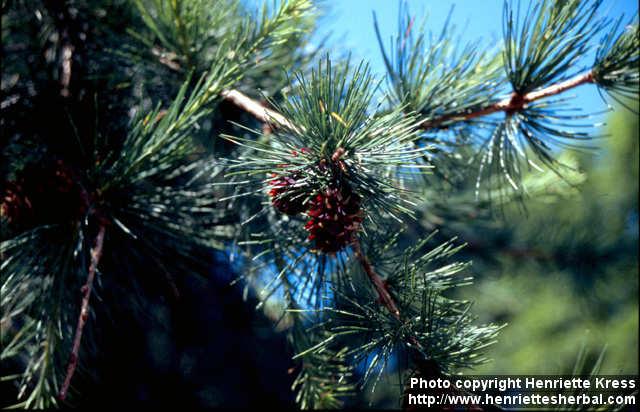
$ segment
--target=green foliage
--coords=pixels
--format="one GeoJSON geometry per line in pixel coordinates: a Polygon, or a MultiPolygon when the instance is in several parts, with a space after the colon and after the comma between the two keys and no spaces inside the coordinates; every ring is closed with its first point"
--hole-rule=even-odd
{"type": "MultiPolygon", "coordinates": [[[[620,349],[633,341],[623,329],[637,322],[637,271],[630,245],[637,245],[637,233],[628,225],[637,213],[637,138],[615,136],[606,161],[612,175],[564,147],[586,148],[594,126],[559,93],[589,82],[631,107],[638,90],[638,20],[625,29],[598,16],[601,0],[531,1],[526,11],[504,2],[504,45],[496,50],[474,43],[460,46],[449,20],[434,37],[403,8],[396,36],[386,50],[375,18],[374,24],[387,72],[387,85],[374,79],[366,63],[353,64],[328,55],[320,60],[311,40],[320,9],[310,0],[277,0],[254,12],[239,0],[122,0],[50,2],[34,1],[2,2],[2,126],[7,138],[2,150],[1,282],[1,360],[10,372],[1,382],[15,382],[19,408],[65,406],[57,397],[76,354],[83,370],[95,356],[99,313],[175,285],[174,279],[207,274],[213,252],[230,255],[246,288],[257,290],[259,304],[287,337],[294,355],[289,369],[296,400],[301,408],[334,408],[357,405],[366,389],[377,390],[386,372],[397,371],[401,380],[413,372],[434,376],[463,373],[472,368],[485,372],[549,372],[549,359],[561,358],[563,372],[585,326],[598,331],[597,343],[612,340],[613,362],[622,363],[630,352],[620,349]],[[590,71],[582,72],[577,60],[594,48],[594,40],[609,25],[590,71]],[[229,90],[264,99],[248,108],[228,97],[229,90]],[[28,185],[29,168],[40,163],[57,165],[28,185]],[[78,319],[88,322],[78,355],[72,348],[78,319]],[[94,290],[88,313],[83,313],[78,291],[94,290]],[[505,320],[515,325],[505,331],[509,339],[493,346],[505,320]],[[479,302],[480,326],[462,290],[479,302]],[[260,103],[279,113],[263,125],[260,103]],[[499,359],[492,370],[486,364],[488,349],[499,359]],[[471,289],[470,262],[481,281],[471,289]],[[88,279],[92,260],[98,266],[93,286],[88,279]],[[500,206],[504,220],[491,219],[494,206],[500,206]],[[614,311],[615,325],[598,317],[614,311]],[[459,235],[470,243],[467,247],[455,246],[459,235]],[[65,183],[59,187],[42,187],[49,181],[65,183]],[[529,218],[514,213],[525,208],[529,218]]],[[[606,365],[590,351],[582,359],[606,365]]]]}
{"type": "Polygon", "coordinates": [[[399,319],[377,300],[371,288],[363,288],[360,284],[366,284],[365,274],[357,270],[352,272],[345,286],[334,288],[332,295],[320,311],[320,322],[309,329],[310,334],[319,328],[326,333],[325,339],[298,354],[293,358],[311,356],[336,348],[359,363],[363,362],[367,365],[360,384],[365,385],[371,379],[377,383],[392,357],[411,355],[413,365],[420,365],[424,362],[434,362],[441,373],[453,373],[461,368],[482,364],[486,359],[481,356],[482,350],[493,343],[501,326],[493,324],[480,326],[473,325],[474,317],[469,313],[471,302],[449,298],[446,292],[450,289],[470,284],[471,278],[463,275],[469,264],[446,261],[462,248],[454,246],[452,242],[446,242],[426,252],[425,247],[431,240],[429,236],[401,254],[394,254],[398,239],[394,237],[385,246],[382,252],[369,251],[378,263],[377,271],[385,277],[392,295],[396,299],[403,318],[399,319]]]}
{"type": "Polygon", "coordinates": [[[511,2],[505,2],[504,13],[504,30],[505,42],[504,61],[509,80],[515,92],[523,94],[567,78],[576,72],[577,59],[588,52],[591,46],[590,41],[602,28],[605,22],[597,18],[597,11],[603,1],[597,0],[584,1],[570,0],[557,2],[544,0],[531,4],[522,19],[515,19],[511,2]]]}
{"type": "Polygon", "coordinates": [[[301,369],[291,389],[297,393],[296,400],[301,409],[337,409],[343,406],[345,397],[353,396],[356,389],[351,382],[353,378],[352,368],[346,358],[346,349],[339,352],[327,350],[307,356],[301,364],[301,369]]]}
{"type": "Polygon", "coordinates": [[[593,72],[596,83],[621,104],[632,102],[640,86],[640,82],[637,68],[640,63],[640,37],[637,16],[635,22],[631,23],[620,31],[621,17],[617,22],[614,27],[603,39],[597,54],[593,72]],[[621,97],[625,101],[620,101],[621,97]]]}
{"type": "Polygon", "coordinates": [[[397,37],[391,42],[389,56],[385,49],[377,22],[374,15],[374,26],[387,71],[390,84],[391,105],[402,106],[421,114],[422,122],[428,124],[439,119],[445,119],[436,126],[443,127],[455,124],[454,118],[492,103],[500,84],[500,56],[490,52],[482,51],[479,44],[469,44],[461,47],[455,36],[455,28],[448,18],[437,36],[431,35],[427,37],[425,19],[418,26],[407,10],[401,10],[397,37]]]}
{"type": "MultiPolygon", "coordinates": [[[[282,2],[273,16],[264,11],[258,21],[236,9],[205,7],[209,13],[223,11],[224,15],[202,15],[206,2],[171,2],[180,9],[170,24],[178,24],[181,17],[189,18],[189,31],[182,34],[182,28],[172,33],[204,41],[197,51],[204,65],[186,69],[167,107],[160,102],[151,109],[147,109],[148,100],[133,97],[120,90],[137,91],[122,81],[123,71],[115,71],[112,76],[121,75],[113,89],[111,80],[104,84],[80,77],[83,71],[76,69],[78,86],[82,80],[92,87],[106,86],[105,94],[123,93],[121,105],[134,116],[110,123],[111,108],[105,113],[95,100],[95,118],[88,136],[75,126],[83,114],[67,101],[53,102],[67,108],[67,117],[52,119],[52,131],[68,127],[75,135],[69,144],[48,144],[29,135],[3,150],[3,157],[10,158],[11,151],[28,153],[28,157],[10,161],[14,168],[8,171],[7,177],[14,176],[26,164],[37,162],[36,152],[29,146],[44,147],[39,156],[57,156],[72,164],[78,181],[69,183],[78,187],[87,205],[73,221],[49,222],[21,234],[3,203],[2,228],[2,361],[26,359],[23,371],[5,378],[19,382],[19,407],[51,407],[59,403],[57,398],[70,356],[71,342],[80,306],[77,291],[84,287],[96,226],[107,226],[106,244],[111,244],[102,260],[108,271],[97,275],[111,283],[136,291],[149,287],[147,278],[126,279],[117,272],[135,271],[142,262],[163,274],[173,288],[173,276],[201,271],[207,264],[202,248],[226,248],[221,239],[230,237],[230,227],[239,218],[229,213],[217,201],[220,191],[211,181],[222,171],[219,162],[203,154],[203,149],[194,138],[214,111],[222,90],[236,84],[246,73],[256,55],[289,42],[299,31],[294,27],[312,9],[307,1],[282,2]],[[218,32],[216,40],[202,38],[200,30],[215,19],[228,21],[229,13],[236,13],[238,28],[218,32]],[[228,56],[232,45],[245,44],[236,56],[228,56]],[[80,153],[82,160],[77,163],[69,153],[80,153]],[[187,72],[196,71],[196,82],[187,72]],[[192,19],[196,14],[203,18],[196,21],[192,19]]],[[[57,21],[57,11],[34,2],[36,22],[24,17],[28,5],[18,2],[10,6],[9,13],[24,19],[31,25],[44,24],[38,31],[30,32],[19,24],[3,26],[3,40],[16,42],[19,52],[23,41],[39,56],[39,47],[50,47],[41,37],[59,39],[56,29],[67,21],[57,21]]],[[[110,44],[105,53],[112,58],[153,55],[154,47],[150,39],[137,53],[131,54],[130,44],[141,44],[142,34],[133,38],[100,21],[100,35],[85,41],[110,44]],[[114,38],[119,37],[121,47],[116,49],[114,38]]],[[[180,44],[168,40],[171,35],[169,14],[156,15],[157,9],[140,4],[143,19],[164,46],[180,44]]],[[[39,101],[35,99],[30,103],[21,82],[8,83],[28,114],[39,101]]],[[[24,133],[24,125],[6,116],[3,102],[3,122],[9,135],[24,133]]],[[[95,344],[87,331],[82,343],[81,363],[87,358],[95,344]]],[[[100,9],[92,10],[79,0],[73,4],[80,15],[102,16],[100,9]]],[[[9,53],[11,75],[26,72],[17,59],[9,53]]],[[[145,69],[166,66],[167,61],[156,56],[152,64],[144,61],[145,69]]],[[[38,79],[37,87],[56,87],[58,79],[38,79]]],[[[26,200],[27,204],[33,193],[11,193],[26,200]]],[[[55,71],[60,61],[47,62],[55,71]]]]}
{"type": "Polygon", "coordinates": [[[470,285],[473,278],[464,275],[470,264],[457,262],[450,263],[446,261],[463,247],[454,245],[452,240],[434,247],[426,253],[422,251],[431,239],[428,237],[407,250],[401,260],[389,263],[387,279],[391,288],[397,291],[399,302],[406,312],[414,316],[416,336],[425,360],[435,361],[443,372],[452,373],[466,367],[473,367],[488,361],[482,355],[483,349],[494,343],[499,331],[503,326],[493,324],[478,326],[474,324],[476,317],[470,314],[472,302],[448,298],[449,289],[470,285]]]}
{"type": "Polygon", "coordinates": [[[112,181],[105,182],[102,191],[121,184],[134,184],[140,180],[152,178],[172,171],[178,163],[184,163],[184,159],[194,153],[196,148],[192,135],[192,130],[199,120],[211,112],[210,104],[226,86],[232,84],[238,71],[238,66],[226,67],[222,59],[217,59],[209,71],[195,86],[188,97],[186,96],[189,80],[182,86],[170,107],[161,112],[160,105],[145,115],[139,114],[132,120],[132,126],[122,148],[123,155],[113,155],[106,174],[112,177],[112,181]]]}
{"type": "Polygon", "coordinates": [[[315,24],[316,7],[308,0],[288,0],[264,4],[259,12],[249,11],[239,0],[223,0],[213,8],[210,1],[203,0],[189,1],[167,0],[134,0],[135,4],[146,26],[147,32],[129,32],[146,47],[132,48],[130,56],[162,63],[174,71],[194,71],[200,75],[209,68],[212,60],[220,56],[241,66],[247,81],[246,87],[268,88],[273,94],[283,83],[283,69],[292,69],[300,66],[309,60],[309,56],[300,50],[307,44],[309,35],[315,24]],[[264,76],[273,77],[280,80],[269,79],[264,76]]]}
{"type": "Polygon", "coordinates": [[[78,284],[81,280],[75,273],[85,270],[82,265],[86,260],[86,256],[76,254],[73,250],[81,246],[83,239],[72,239],[64,244],[51,242],[62,234],[69,232],[69,228],[56,226],[43,226],[26,232],[17,237],[3,241],[0,247],[0,252],[4,258],[1,267],[3,274],[1,290],[3,310],[0,359],[4,361],[10,358],[26,354],[28,361],[23,373],[3,378],[18,380],[22,400],[17,406],[25,408],[43,408],[57,404],[55,395],[59,389],[59,374],[63,370],[71,337],[69,333],[69,322],[74,317],[69,309],[74,307],[70,302],[59,305],[69,284],[78,284]],[[16,326],[17,333],[9,333],[16,326]]]}
{"type": "Polygon", "coordinates": [[[142,34],[136,35],[147,43],[150,48],[154,46],[153,40],[157,40],[163,47],[166,53],[173,53],[177,61],[173,63],[203,69],[207,68],[207,62],[216,52],[225,51],[224,43],[229,40],[229,33],[239,32],[238,24],[242,22],[242,10],[239,1],[229,1],[223,2],[217,7],[212,7],[208,1],[195,1],[187,2],[171,0],[135,0],[135,4],[144,22],[154,38],[145,39],[142,34]]]}

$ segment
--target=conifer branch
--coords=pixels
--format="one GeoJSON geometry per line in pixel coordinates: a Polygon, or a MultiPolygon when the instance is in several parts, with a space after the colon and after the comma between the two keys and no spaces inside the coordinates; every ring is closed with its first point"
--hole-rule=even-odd
{"type": "Polygon", "coordinates": [[[83,330],[89,315],[89,302],[92,290],[93,283],[98,264],[102,254],[105,230],[105,225],[101,224],[95,241],[95,245],[91,251],[91,261],[86,282],[81,289],[83,296],[80,313],[76,329],[71,353],[69,359],[66,375],[58,396],[60,400],[65,400],[71,381],[77,367],[79,351],[83,330]]]}
{"type": "MultiPolygon", "coordinates": [[[[0,383],[11,381],[21,408],[59,407],[77,391],[80,363],[91,357],[89,341],[93,331],[91,297],[94,283],[99,297],[101,277],[109,280],[104,289],[147,300],[166,285],[181,300],[175,279],[225,282],[228,275],[243,287],[243,299],[259,300],[267,318],[272,318],[302,363],[291,387],[301,408],[341,407],[344,396],[356,395],[353,407],[365,400],[386,402],[388,393],[368,395],[358,393],[374,389],[397,359],[398,377],[421,376],[432,379],[456,375],[487,361],[485,348],[495,343],[503,324],[478,324],[470,302],[447,292],[471,284],[470,262],[451,259],[464,245],[430,231],[429,225],[446,226],[451,235],[484,231],[488,238],[471,242],[465,256],[479,256],[491,271],[494,253],[516,259],[553,260],[554,248],[501,248],[502,238],[520,233],[491,226],[495,197],[505,219],[516,206],[509,204],[536,195],[559,198],[584,179],[578,160],[564,155],[566,147],[588,148],[590,117],[564,103],[571,89],[589,83],[615,100],[638,100],[638,20],[614,22],[598,11],[603,0],[531,1],[526,9],[504,2],[502,46],[484,48],[480,41],[462,45],[449,16],[439,35],[400,6],[398,33],[388,47],[373,16],[388,83],[383,87],[365,61],[354,67],[342,56],[333,64],[329,54],[313,68],[312,63],[327,47],[312,41],[322,8],[311,0],[281,0],[255,10],[241,0],[222,0],[219,8],[204,0],[138,0],[94,5],[86,0],[67,2],[8,2],[7,46],[1,52],[10,67],[2,83],[2,117],[11,140],[0,163],[11,186],[1,190],[0,248],[2,341],[0,383]],[[592,67],[576,67],[593,50],[597,50],[592,67]],[[211,272],[219,254],[233,263],[211,272]],[[489,190],[478,203],[480,184],[486,177],[489,190]],[[208,140],[217,135],[238,147],[208,140]],[[469,168],[479,162],[476,181],[469,168]],[[150,268],[156,276],[146,276],[139,269],[150,268]],[[132,276],[109,276],[107,269],[132,276]],[[486,223],[466,217],[485,216],[486,223]],[[290,84],[290,93],[277,92],[290,84]]],[[[473,406],[477,410],[495,410],[494,406],[473,406]]],[[[105,309],[119,303],[107,298],[105,309]]]]}
{"type": "MultiPolygon", "coordinates": [[[[500,112],[514,112],[522,110],[531,102],[559,94],[584,84],[594,83],[593,72],[590,70],[564,81],[549,86],[545,88],[522,95],[516,92],[509,97],[481,109],[464,114],[455,114],[447,115],[431,120],[426,120],[419,124],[419,127],[426,130],[438,127],[448,121],[465,121],[500,112]]],[[[235,89],[225,90],[220,94],[223,98],[250,114],[263,123],[275,126],[283,126],[294,130],[295,126],[281,114],[274,110],[268,108],[250,97],[235,89]]]]}
{"type": "Polygon", "coordinates": [[[512,113],[526,108],[527,104],[537,100],[559,94],[566,91],[581,85],[594,82],[593,73],[591,70],[575,76],[567,80],[549,86],[545,88],[527,93],[523,95],[513,91],[511,96],[481,109],[464,114],[454,114],[446,115],[436,119],[424,121],[418,125],[424,129],[429,129],[436,128],[448,121],[465,121],[499,112],[512,113]]]}
{"type": "MultiPolygon", "coordinates": [[[[359,239],[356,237],[352,245],[356,257],[370,280],[374,286],[382,303],[393,315],[396,319],[400,320],[400,312],[385,283],[379,275],[375,271],[369,260],[362,250],[359,239]]],[[[416,351],[422,351],[423,347],[415,336],[408,336],[409,343],[417,350],[412,352],[413,358],[421,374],[426,377],[442,376],[442,373],[437,363],[430,359],[425,359],[421,356],[416,351]]],[[[501,411],[504,410],[492,404],[483,406],[474,405],[479,411],[501,411]]],[[[463,390],[453,389],[455,393],[462,394],[470,394],[463,390]]]]}

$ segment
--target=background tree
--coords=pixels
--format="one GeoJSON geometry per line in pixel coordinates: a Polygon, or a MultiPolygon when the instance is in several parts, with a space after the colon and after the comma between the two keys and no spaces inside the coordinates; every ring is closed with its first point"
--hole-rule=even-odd
{"type": "MultiPolygon", "coordinates": [[[[145,335],[164,375],[129,396],[163,405],[162,389],[174,379],[199,394],[180,389],[173,401],[201,406],[287,404],[295,400],[302,409],[358,405],[389,393],[398,405],[402,384],[410,374],[437,376],[462,372],[485,363],[484,352],[496,339],[505,319],[516,315],[481,304],[486,325],[477,323],[469,302],[457,288],[470,285],[469,259],[481,258],[473,272],[490,274],[526,257],[526,279],[552,267],[580,274],[587,255],[607,256],[607,264],[593,271],[592,282],[608,278],[607,269],[632,273],[637,235],[623,219],[592,226],[604,209],[575,189],[596,184],[578,170],[590,164],[557,148],[584,144],[592,134],[585,115],[573,112],[564,92],[589,83],[626,107],[638,101],[638,22],[602,17],[598,0],[539,1],[520,7],[505,1],[503,46],[495,50],[480,44],[458,45],[446,23],[440,35],[433,36],[405,10],[400,13],[398,32],[389,45],[378,35],[388,75],[386,84],[373,78],[366,64],[313,47],[310,41],[320,10],[310,0],[281,0],[255,11],[240,1],[115,0],[50,2],[3,1],[2,78],[2,353],[3,382],[22,408],[76,405],[102,398],[94,383],[120,383],[132,367],[132,350],[145,335]],[[557,233],[544,247],[528,247],[541,232],[526,227],[556,220],[595,231],[557,233]],[[582,207],[583,215],[543,212],[549,204],[582,207]],[[194,350],[214,357],[208,368],[196,366],[194,350]],[[396,383],[375,391],[388,370],[397,371],[396,383]],[[219,367],[248,356],[252,361],[221,374],[219,367]],[[578,58],[593,51],[592,67],[578,68],[578,58]],[[104,370],[119,364],[119,374],[104,370]]],[[[627,191],[606,205],[617,208],[616,216],[637,216],[637,207],[627,191]]],[[[492,284],[490,275],[480,285],[508,295],[509,283],[492,284]]],[[[637,151],[637,140],[619,137],[610,141],[637,151]]],[[[618,175],[637,183],[636,175],[622,170],[618,175]]],[[[475,297],[482,289],[466,287],[466,297],[475,297]]],[[[637,278],[626,291],[637,291],[637,278]]]]}

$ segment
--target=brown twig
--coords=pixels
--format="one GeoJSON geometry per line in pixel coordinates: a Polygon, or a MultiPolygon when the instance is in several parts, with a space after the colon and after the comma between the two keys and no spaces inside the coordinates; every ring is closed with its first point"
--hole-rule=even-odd
{"type": "Polygon", "coordinates": [[[254,100],[248,96],[237,90],[231,89],[233,90],[225,90],[221,92],[221,96],[228,101],[234,104],[241,109],[249,113],[261,122],[269,124],[276,127],[283,126],[292,130],[297,130],[297,127],[294,125],[282,115],[275,111],[265,107],[260,103],[254,100]]]}
{"type": "MultiPolygon", "coordinates": [[[[293,130],[298,129],[282,115],[275,111],[266,107],[262,104],[237,90],[233,89],[229,90],[224,90],[219,94],[225,99],[253,116],[258,120],[264,124],[263,131],[267,134],[271,133],[271,129],[277,127],[287,127],[293,130]]],[[[159,48],[155,47],[151,49],[152,54],[157,57],[159,62],[174,71],[178,72],[182,71],[181,65],[177,62],[178,56],[172,52],[166,52],[159,48]]]]}
{"type": "MultiPolygon", "coordinates": [[[[355,254],[363,269],[374,286],[381,302],[393,315],[396,319],[401,320],[400,312],[388,289],[387,285],[375,271],[369,260],[362,250],[359,239],[357,237],[352,244],[355,254]]],[[[409,339],[410,343],[418,350],[422,348],[416,337],[412,336],[409,339]]]]}
{"type": "Polygon", "coordinates": [[[72,72],[73,55],[74,47],[71,43],[66,43],[62,49],[62,59],[60,79],[61,89],[60,94],[64,97],[70,97],[70,87],[72,72]]]}
{"type": "Polygon", "coordinates": [[[100,227],[95,240],[95,244],[91,251],[91,261],[86,282],[81,289],[83,295],[80,314],[78,320],[73,343],[66,374],[65,379],[61,388],[58,396],[60,400],[64,400],[68,392],[71,380],[77,367],[79,350],[82,337],[83,329],[89,316],[89,302],[92,290],[93,283],[98,264],[100,260],[102,253],[105,231],[105,226],[103,223],[100,227]]]}
{"type": "Polygon", "coordinates": [[[352,245],[356,256],[366,274],[371,281],[375,288],[381,301],[388,310],[398,319],[400,319],[400,312],[395,302],[391,296],[384,282],[374,269],[366,255],[362,251],[359,239],[356,238],[352,245]]]}
{"type": "Polygon", "coordinates": [[[346,150],[342,147],[338,147],[333,154],[332,153],[331,160],[334,162],[338,162],[342,156],[343,156],[346,154],[346,150]]]}
{"type": "Polygon", "coordinates": [[[79,52],[81,55],[84,48],[82,34],[83,30],[71,11],[68,2],[57,1],[59,2],[46,2],[45,6],[53,20],[55,24],[60,46],[58,80],[60,88],[59,92],[62,97],[67,98],[71,96],[73,92],[73,81],[76,74],[73,66],[74,54],[79,52]]]}
{"type": "Polygon", "coordinates": [[[182,68],[178,62],[178,57],[176,53],[172,52],[168,52],[154,46],[151,50],[152,54],[157,57],[159,62],[167,67],[172,70],[177,72],[181,72],[182,68]]]}
{"type": "Polygon", "coordinates": [[[514,92],[511,96],[484,108],[464,114],[446,115],[436,119],[423,121],[419,126],[424,129],[431,129],[441,126],[443,123],[451,121],[464,121],[499,112],[515,112],[526,108],[527,104],[540,99],[558,94],[575,87],[588,83],[593,83],[594,80],[592,71],[589,71],[560,83],[554,84],[545,88],[522,95],[514,92]]]}

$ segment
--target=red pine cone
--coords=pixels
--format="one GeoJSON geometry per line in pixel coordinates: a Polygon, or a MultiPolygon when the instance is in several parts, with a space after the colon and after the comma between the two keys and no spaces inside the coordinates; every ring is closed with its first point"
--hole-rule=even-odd
{"type": "MultiPolygon", "coordinates": [[[[275,208],[282,213],[289,215],[296,215],[303,212],[307,209],[307,205],[304,201],[306,197],[301,189],[295,186],[301,177],[298,173],[290,176],[280,176],[273,174],[274,179],[269,182],[271,189],[268,195],[272,197],[272,203],[275,208]]],[[[300,154],[305,154],[309,153],[309,148],[303,147],[297,151],[292,149],[292,156],[296,157],[300,154]]],[[[278,166],[281,167],[287,167],[286,163],[278,166]]]]}
{"type": "Polygon", "coordinates": [[[304,201],[306,197],[302,191],[298,190],[295,186],[299,177],[300,176],[294,175],[292,176],[280,176],[270,181],[269,183],[271,187],[269,194],[272,198],[272,203],[275,208],[282,213],[289,215],[296,215],[305,211],[307,206],[304,201]]]}
{"type": "Polygon", "coordinates": [[[339,188],[330,187],[316,196],[311,200],[308,212],[310,219],[305,225],[305,229],[310,232],[308,239],[314,241],[316,249],[326,253],[335,253],[341,250],[353,241],[362,221],[362,211],[360,207],[360,197],[347,186],[339,188]]]}
{"type": "Polygon", "coordinates": [[[28,165],[17,174],[15,181],[4,182],[0,197],[2,215],[7,217],[10,223],[19,226],[31,226],[48,223],[56,223],[81,216],[87,206],[86,194],[82,189],[70,168],[60,160],[53,162],[40,163],[28,165]]]}
{"type": "Polygon", "coordinates": [[[2,202],[0,212],[2,216],[6,216],[10,223],[26,220],[32,213],[32,208],[30,199],[23,193],[20,185],[15,182],[5,182],[3,191],[2,192],[2,202]]]}

